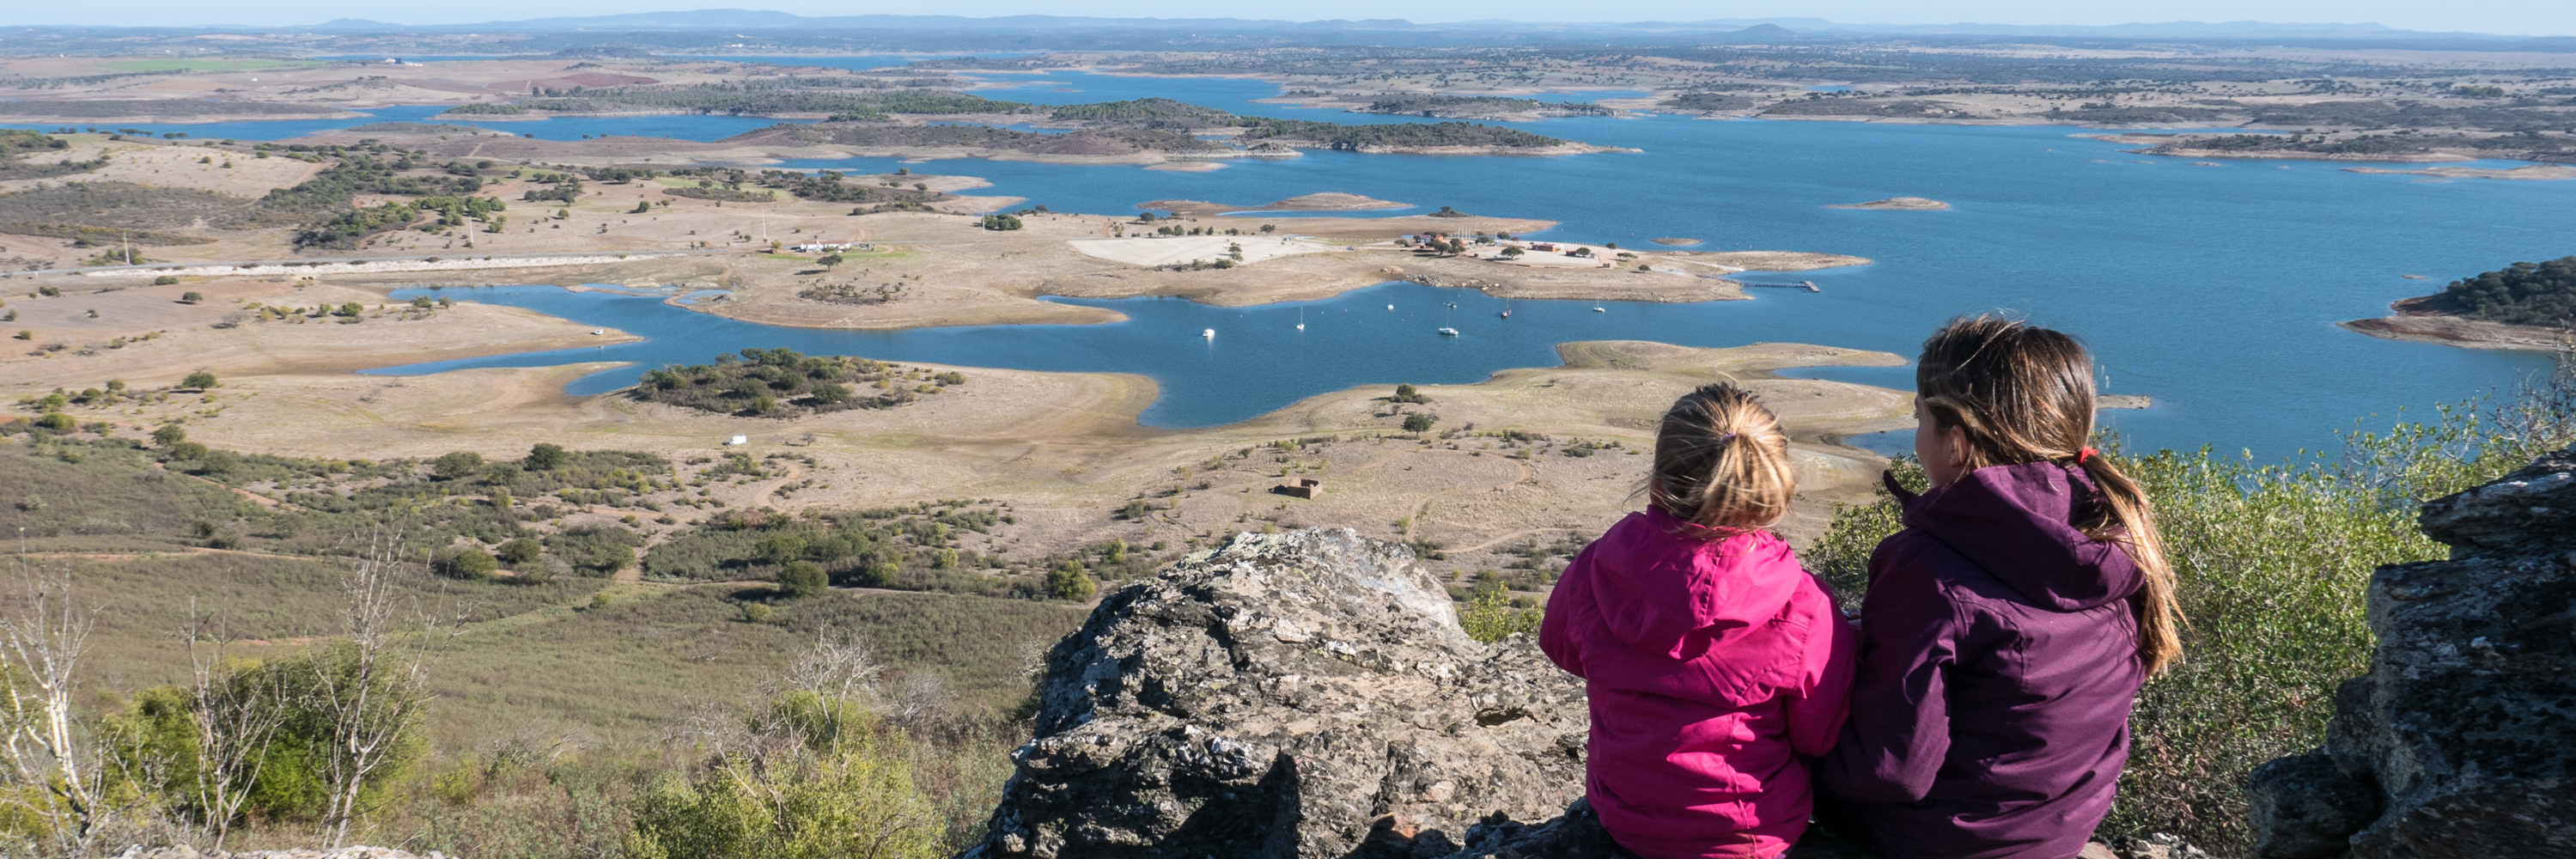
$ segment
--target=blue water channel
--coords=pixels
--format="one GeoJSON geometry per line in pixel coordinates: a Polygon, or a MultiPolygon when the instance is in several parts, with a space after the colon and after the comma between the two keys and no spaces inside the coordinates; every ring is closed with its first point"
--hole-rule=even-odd
{"type": "MultiPolygon", "coordinates": [[[[2003,309],[2080,335],[2098,354],[2112,392],[2153,395],[2156,406],[2110,419],[2135,444],[2248,450],[2267,458],[2333,445],[2334,432],[2506,388],[2547,364],[2543,356],[2378,340],[2336,328],[2335,322],[2384,314],[2387,302],[2513,262],[2576,254],[2576,181],[2459,180],[2347,172],[2350,161],[2226,161],[2214,167],[2129,153],[2071,128],[1652,118],[1575,117],[1513,124],[1538,133],[1643,151],[1549,158],[1408,156],[1321,152],[1197,173],[997,161],[910,164],[916,172],[984,176],[998,193],[1063,211],[1129,213],[1142,200],[1185,198],[1249,205],[1332,190],[1415,204],[1395,215],[1437,208],[1560,221],[1541,236],[1648,248],[1658,235],[1705,239],[1696,249],[1791,249],[1869,256],[1872,265],[1752,280],[1815,280],[1824,291],[1752,290],[1756,300],[1699,304],[1518,303],[1509,324],[1493,317],[1494,300],[1472,291],[1386,285],[1304,305],[1217,309],[1177,300],[1061,301],[1115,308],[1131,321],[1099,326],[1016,326],[884,332],[813,331],[742,324],[641,298],[540,288],[482,290],[476,295],[650,336],[650,343],[399,368],[397,372],[613,358],[658,367],[752,346],[978,366],[1143,373],[1162,386],[1146,424],[1189,427],[1235,421],[1346,385],[1472,381],[1500,368],[1553,364],[1555,342],[1629,337],[1709,347],[1792,340],[1911,354],[1928,331],[1956,314],[2003,309]],[[1904,194],[1949,201],[1948,212],[1855,211],[1826,207],[1904,194]],[[1464,333],[1451,340],[1431,332],[1445,321],[1464,333]]],[[[1231,78],[1145,78],[1058,71],[981,77],[1018,86],[982,91],[991,97],[1051,104],[1159,95],[1242,113],[1352,122],[1429,121],[1250,103],[1278,93],[1274,85],[1231,78]]],[[[700,141],[770,121],[727,117],[646,117],[488,124],[512,132],[615,122],[700,141]]],[[[1821,369],[1804,374],[1905,387],[1909,370],[1821,369]]],[[[252,138],[300,133],[298,123],[225,123],[222,136],[252,138]]],[[[893,158],[793,162],[798,168],[892,171],[893,158]]],[[[581,380],[575,393],[610,390],[640,372],[630,368],[581,380]]]]}

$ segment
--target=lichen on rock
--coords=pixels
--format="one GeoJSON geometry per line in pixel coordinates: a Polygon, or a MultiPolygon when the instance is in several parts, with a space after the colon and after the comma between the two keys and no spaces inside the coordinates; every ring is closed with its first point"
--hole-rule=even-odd
{"type": "Polygon", "coordinates": [[[2354,859],[2509,859],[2513,857],[2576,857],[2576,449],[2570,447],[2496,481],[2425,505],[2420,520],[2426,535],[2453,547],[2450,560],[2384,566],[2374,574],[2367,594],[2370,623],[2379,640],[2368,672],[2339,689],[2326,747],[2318,753],[2277,760],[2257,769],[2248,783],[2258,859],[2321,859],[2348,853],[2354,859]]]}
{"type": "Polygon", "coordinates": [[[1052,649],[1040,687],[1035,739],[1014,753],[1016,769],[980,843],[967,857],[1435,857],[1459,850],[1471,827],[1554,819],[1582,795],[1582,754],[1589,723],[1580,681],[1554,668],[1525,636],[1482,645],[1459,631],[1450,599],[1406,548],[1341,529],[1241,535],[1105,598],[1082,629],[1052,649]]]}

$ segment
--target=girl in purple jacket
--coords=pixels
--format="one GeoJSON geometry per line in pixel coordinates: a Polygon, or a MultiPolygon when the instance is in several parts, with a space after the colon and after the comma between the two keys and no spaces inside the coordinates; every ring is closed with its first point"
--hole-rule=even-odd
{"type": "Polygon", "coordinates": [[[1585,679],[1592,722],[1586,756],[1587,794],[1607,833],[1647,859],[1780,856],[1804,832],[1810,812],[1809,759],[1830,749],[1841,727],[1857,643],[1821,582],[1802,568],[1786,544],[1765,530],[1787,513],[1795,483],[1786,440],[1772,414],[1739,387],[1715,383],[1684,396],[1661,418],[1646,512],[1630,514],[1576,557],[1551,593],[1539,641],[1556,664],[1585,679]]]}
{"type": "Polygon", "coordinates": [[[1850,721],[1819,773],[1826,790],[1848,804],[1868,837],[1892,859],[2064,859],[2078,855],[2109,809],[2128,748],[2127,720],[2141,683],[2180,655],[2174,583],[2144,494],[2108,457],[2090,448],[2095,406],[2089,356],[2066,334],[1993,317],[1955,319],[1926,341],[1918,366],[1916,449],[1933,487],[1918,496],[1886,481],[1902,503],[1904,529],[1880,544],[1869,563],[1870,583],[1861,611],[1863,644],[1850,721]]]}

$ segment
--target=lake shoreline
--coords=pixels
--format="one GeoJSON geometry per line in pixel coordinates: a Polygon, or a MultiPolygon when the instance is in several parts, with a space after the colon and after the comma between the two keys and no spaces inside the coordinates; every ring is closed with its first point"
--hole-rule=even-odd
{"type": "Polygon", "coordinates": [[[2540,326],[2517,325],[2470,318],[2429,308],[2442,296],[2438,294],[2413,297],[2391,302],[2391,316],[2340,322],[2339,327],[2378,338],[2443,345],[2463,348],[2547,352],[2567,351],[2571,335],[2568,331],[2540,326]]]}

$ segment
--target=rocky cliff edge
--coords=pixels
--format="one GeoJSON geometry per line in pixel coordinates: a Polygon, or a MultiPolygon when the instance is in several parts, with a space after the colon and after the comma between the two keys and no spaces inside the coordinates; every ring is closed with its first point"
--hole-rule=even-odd
{"type": "Polygon", "coordinates": [[[2518,859],[2576,859],[2576,447],[2486,485],[2424,505],[2420,523],[2427,535],[2452,547],[2450,560],[2386,566],[2375,572],[2367,593],[2369,623],[2379,637],[2369,673],[2340,687],[2326,746],[2318,752],[2271,761],[2253,772],[2249,793],[2258,859],[2518,859]]]}

